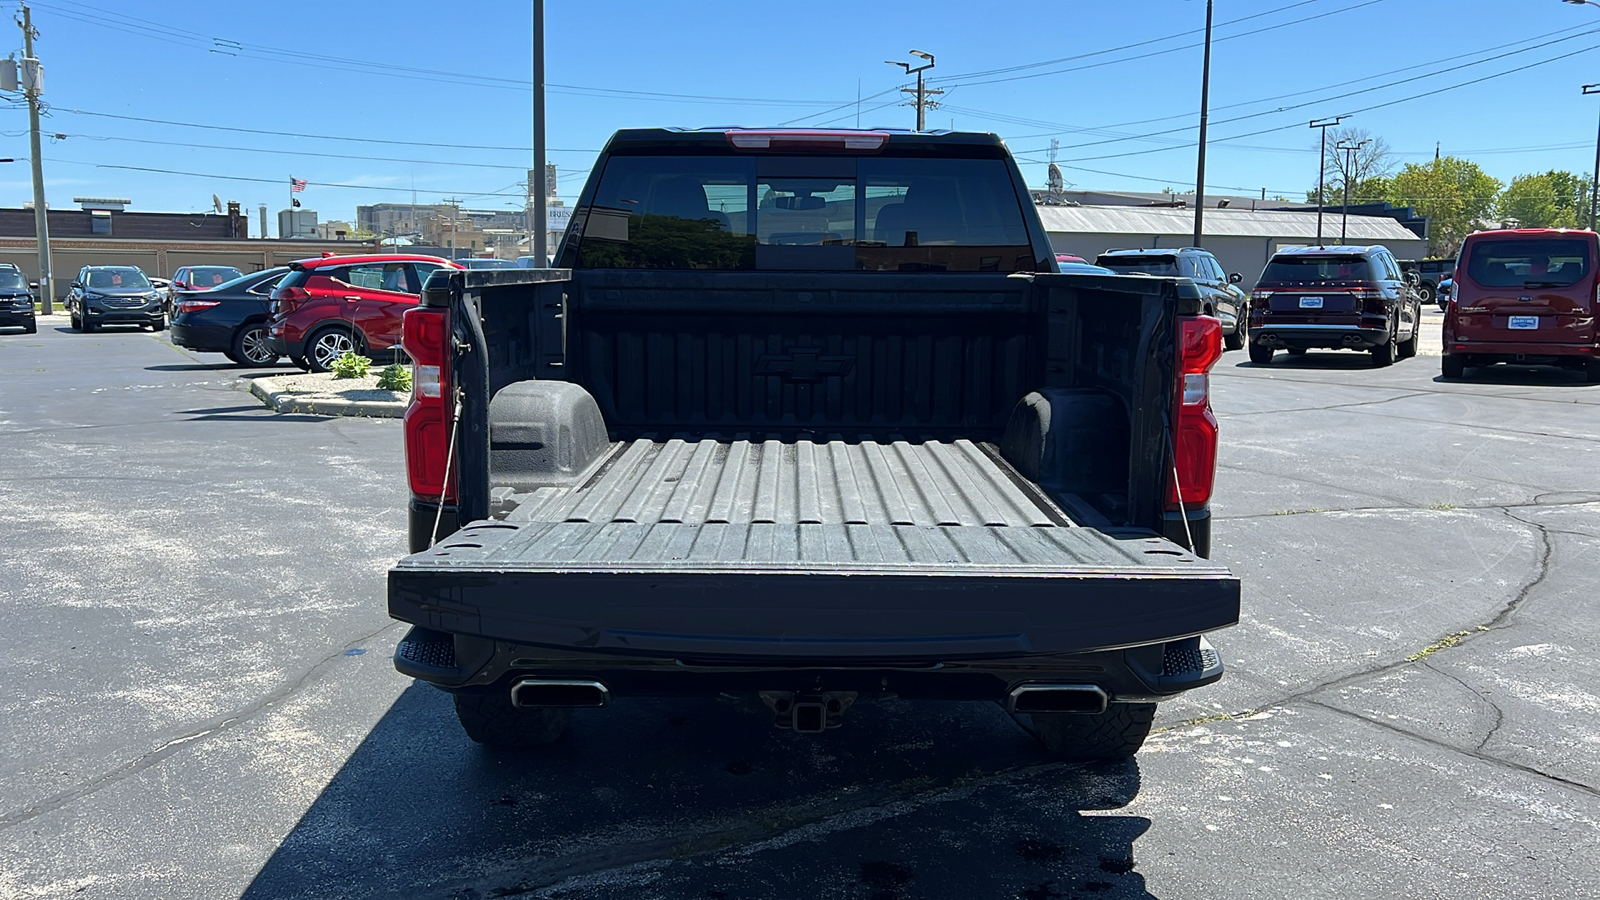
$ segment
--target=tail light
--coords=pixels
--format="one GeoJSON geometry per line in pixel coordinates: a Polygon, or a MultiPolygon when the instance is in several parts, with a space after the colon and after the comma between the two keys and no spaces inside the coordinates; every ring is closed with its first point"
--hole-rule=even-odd
{"type": "Polygon", "coordinates": [[[403,421],[404,443],[408,477],[412,495],[432,502],[452,502],[456,496],[451,434],[454,412],[450,382],[451,349],[448,310],[434,307],[418,307],[405,311],[402,321],[402,347],[413,362],[412,394],[403,421]]]}
{"type": "Polygon", "coordinates": [[[1218,425],[1209,402],[1209,371],[1222,356],[1222,333],[1220,320],[1207,316],[1185,316],[1179,318],[1179,353],[1173,422],[1173,477],[1168,486],[1167,509],[1172,510],[1201,506],[1209,502],[1214,486],[1218,425]]]}
{"type": "Polygon", "coordinates": [[[185,298],[177,301],[174,306],[178,313],[194,312],[219,306],[221,301],[185,298]]]}

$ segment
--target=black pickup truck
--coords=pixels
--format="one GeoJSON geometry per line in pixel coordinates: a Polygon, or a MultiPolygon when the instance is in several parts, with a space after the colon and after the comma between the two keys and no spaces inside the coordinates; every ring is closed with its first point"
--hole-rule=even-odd
{"type": "Polygon", "coordinates": [[[887,696],[991,701],[1028,716],[1048,749],[1072,759],[1129,756],[1146,738],[1156,702],[1219,679],[1224,667],[1204,635],[1238,621],[1239,581],[1207,558],[1216,437],[1206,374],[1221,353],[1221,330],[1184,279],[1060,274],[1016,164],[992,134],[720,130],[623,130],[609,141],[580,197],[553,269],[438,272],[404,322],[404,347],[414,363],[414,393],[405,418],[412,552],[389,572],[389,612],[412,626],[394,655],[399,671],[454,693],[459,721],[476,742],[527,746],[556,739],[574,708],[604,706],[614,697],[744,693],[762,698],[780,727],[815,733],[834,726],[856,700],[887,696]]]}

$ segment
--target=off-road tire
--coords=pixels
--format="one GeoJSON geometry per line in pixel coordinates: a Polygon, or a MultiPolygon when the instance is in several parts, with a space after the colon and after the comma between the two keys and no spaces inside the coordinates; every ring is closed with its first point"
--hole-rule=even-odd
{"type": "Polygon", "coordinates": [[[1459,356],[1445,355],[1441,357],[1441,373],[1443,378],[1452,380],[1464,378],[1466,368],[1463,358],[1459,356]]]}
{"type": "Polygon", "coordinates": [[[1155,703],[1115,703],[1108,706],[1105,712],[1097,714],[1052,713],[1036,713],[1031,716],[1034,733],[1051,754],[1061,759],[1079,761],[1125,759],[1135,756],[1150,732],[1156,707],[1155,703]]]}
{"type": "Polygon", "coordinates": [[[456,694],[454,698],[457,717],[463,729],[474,742],[487,746],[512,748],[541,746],[553,743],[563,734],[570,719],[570,710],[559,708],[519,708],[512,705],[508,690],[480,694],[456,694]]]}
{"type": "Polygon", "coordinates": [[[1267,365],[1271,363],[1274,352],[1273,348],[1257,343],[1251,343],[1249,346],[1249,357],[1251,362],[1256,365],[1267,365]]]}

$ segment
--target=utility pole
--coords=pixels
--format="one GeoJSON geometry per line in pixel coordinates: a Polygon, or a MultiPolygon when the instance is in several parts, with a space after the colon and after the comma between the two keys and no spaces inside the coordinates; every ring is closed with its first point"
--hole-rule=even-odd
{"type": "Polygon", "coordinates": [[[545,61],[544,0],[533,0],[533,156],[533,172],[530,176],[530,189],[533,193],[533,221],[531,230],[530,253],[541,267],[548,265],[546,189],[543,183],[546,161],[545,105],[545,61]]]}
{"type": "Polygon", "coordinates": [[[19,23],[24,35],[23,86],[29,108],[31,164],[34,201],[39,283],[43,315],[53,315],[54,290],[52,276],[46,201],[41,158],[40,118],[42,69],[34,52],[33,43],[36,33],[31,23],[31,10],[24,1],[20,6],[22,18],[19,23]]]}
{"type": "Polygon", "coordinates": [[[934,67],[934,58],[932,54],[917,50],[909,50],[910,55],[926,60],[924,64],[914,67],[910,62],[884,61],[888,64],[902,67],[908,75],[915,74],[917,81],[915,89],[901,88],[902,93],[914,94],[913,104],[916,110],[916,132],[926,131],[926,109],[939,107],[937,102],[928,99],[929,95],[938,96],[945,92],[941,89],[926,89],[923,72],[934,67]]]}
{"type": "Polygon", "coordinates": [[[457,198],[447,198],[442,202],[450,207],[451,211],[450,220],[450,230],[448,240],[448,247],[450,251],[450,259],[456,259],[455,242],[457,218],[459,214],[460,205],[463,201],[457,198]]]}
{"type": "Polygon", "coordinates": [[[1326,133],[1328,128],[1338,125],[1346,116],[1339,116],[1330,119],[1314,120],[1310,122],[1310,127],[1321,129],[1321,146],[1319,153],[1318,211],[1317,215],[1316,246],[1322,246],[1324,200],[1325,188],[1326,133]]]}
{"type": "MultiPolygon", "coordinates": [[[[1597,204],[1597,196],[1600,196],[1600,134],[1597,134],[1596,157],[1595,169],[1591,187],[1589,227],[1591,231],[1597,230],[1597,212],[1600,208],[1597,204]]],[[[1600,84],[1591,84],[1582,86],[1583,95],[1600,94],[1600,84]]],[[[34,171],[38,171],[36,162],[34,171]]]]}
{"type": "Polygon", "coordinates": [[[1349,192],[1355,164],[1355,155],[1362,147],[1371,142],[1369,138],[1353,144],[1342,141],[1336,144],[1336,151],[1343,151],[1345,155],[1345,162],[1342,173],[1343,187],[1342,219],[1341,230],[1341,245],[1345,245],[1347,238],[1348,208],[1350,201],[1349,192]]]}
{"type": "Polygon", "coordinates": [[[1204,186],[1206,161],[1208,113],[1209,73],[1211,54],[1213,11],[1213,0],[1207,0],[1204,46],[1197,163],[1196,197],[1194,223],[1193,246],[1198,247],[1202,246],[1205,203],[1204,186]]]}

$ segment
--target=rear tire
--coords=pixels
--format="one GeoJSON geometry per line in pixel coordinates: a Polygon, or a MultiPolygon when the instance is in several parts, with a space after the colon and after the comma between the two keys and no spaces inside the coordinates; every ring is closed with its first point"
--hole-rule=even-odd
{"type": "Polygon", "coordinates": [[[1385,342],[1371,350],[1373,367],[1381,368],[1391,366],[1399,356],[1398,333],[1398,322],[1394,322],[1389,331],[1389,335],[1385,342]]]}
{"type": "MultiPolygon", "coordinates": [[[[1463,357],[1446,355],[1441,357],[1441,375],[1446,379],[1460,379],[1464,377],[1466,368],[1463,357]]],[[[1591,370],[1591,377],[1594,371],[1591,370]]]]}
{"type": "Polygon", "coordinates": [[[263,367],[275,365],[280,357],[269,348],[267,326],[261,322],[253,322],[245,325],[236,330],[227,356],[238,365],[246,367],[263,367]]]}
{"type": "Polygon", "coordinates": [[[1155,703],[1115,703],[1108,706],[1105,712],[1091,715],[1067,713],[1032,713],[1034,733],[1051,754],[1062,759],[1080,761],[1126,759],[1136,754],[1150,732],[1156,707],[1155,703]]]}
{"type": "Polygon", "coordinates": [[[290,356],[289,358],[291,363],[303,371],[309,371],[310,367],[309,363],[304,356],[290,356]]]}
{"type": "Polygon", "coordinates": [[[1274,352],[1273,348],[1257,343],[1253,343],[1249,345],[1249,358],[1252,363],[1258,365],[1267,365],[1271,363],[1274,352]]]}
{"type": "Polygon", "coordinates": [[[456,694],[454,698],[457,717],[463,729],[473,741],[486,746],[516,748],[543,746],[555,742],[564,732],[570,719],[570,710],[554,708],[521,708],[513,706],[508,690],[482,694],[456,694]]]}
{"type": "Polygon", "coordinates": [[[1588,382],[1592,384],[1600,384],[1600,359],[1591,359],[1586,362],[1585,368],[1585,372],[1588,382]]]}

